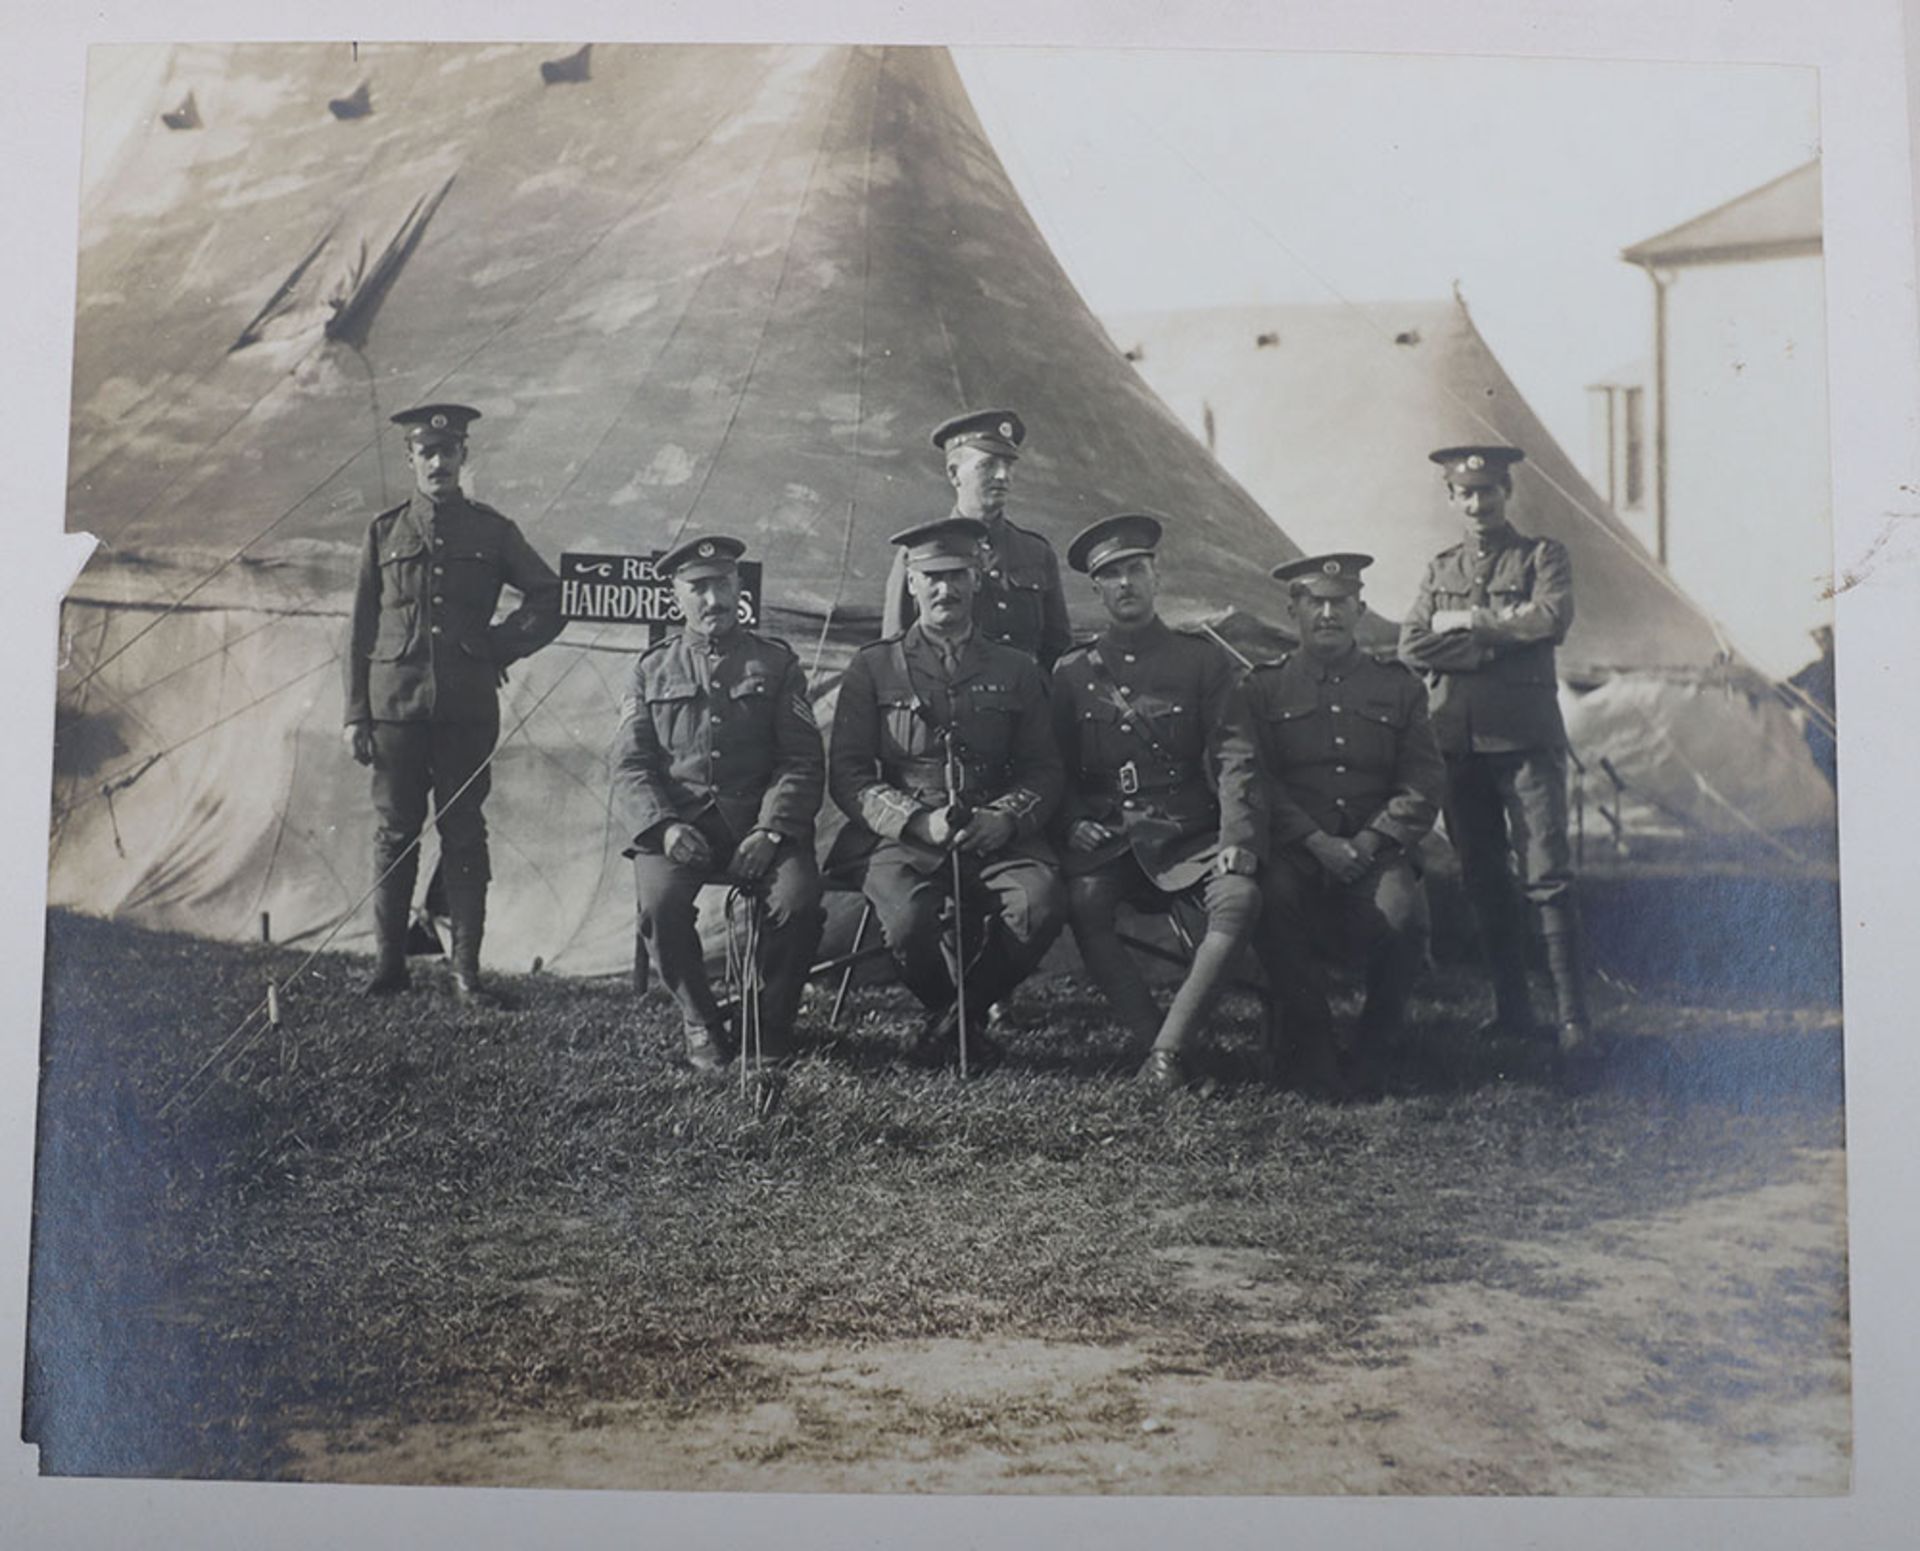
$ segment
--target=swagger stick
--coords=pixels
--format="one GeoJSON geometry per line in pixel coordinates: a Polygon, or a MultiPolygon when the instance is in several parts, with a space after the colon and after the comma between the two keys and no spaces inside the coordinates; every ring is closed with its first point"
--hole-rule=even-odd
{"type": "MultiPolygon", "coordinates": [[[[967,973],[964,932],[963,866],[961,853],[949,834],[950,879],[959,1069],[963,1081],[969,1077],[966,983],[967,973]]],[[[945,755],[946,815],[951,832],[963,829],[973,817],[964,797],[964,762],[960,759],[953,728],[942,729],[945,755]]]]}
{"type": "Polygon", "coordinates": [[[728,978],[737,988],[740,1093],[743,1099],[749,1098],[750,1082],[764,1080],[761,1017],[762,974],[761,970],[764,900],[759,888],[736,882],[730,889],[725,900],[728,978]],[[744,909],[744,925],[740,925],[736,911],[744,909]],[[736,926],[743,940],[736,939],[736,926]]]}

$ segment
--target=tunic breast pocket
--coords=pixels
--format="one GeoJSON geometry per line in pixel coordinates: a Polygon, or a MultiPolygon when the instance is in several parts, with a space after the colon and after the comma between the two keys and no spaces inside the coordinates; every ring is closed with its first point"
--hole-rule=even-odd
{"type": "Polygon", "coordinates": [[[1270,767],[1280,768],[1308,761],[1324,754],[1327,735],[1316,714],[1319,709],[1317,703],[1305,702],[1278,703],[1268,702],[1257,706],[1256,721],[1262,753],[1270,767]]]}
{"type": "Polygon", "coordinates": [[[1122,711],[1089,688],[1078,721],[1079,754],[1083,764],[1092,769],[1126,759],[1131,753],[1131,739],[1120,733],[1122,711]]]}
{"type": "Polygon", "coordinates": [[[883,737],[883,757],[894,758],[921,755],[931,744],[930,731],[918,705],[912,699],[882,698],[877,702],[883,737]]]}
{"type": "Polygon", "coordinates": [[[426,548],[423,542],[413,537],[390,540],[379,556],[380,595],[382,611],[417,604],[426,565],[426,548]]]}
{"type": "Polygon", "coordinates": [[[498,597],[503,575],[501,555],[497,548],[472,541],[451,543],[441,550],[438,564],[445,574],[436,576],[436,592],[444,597],[448,606],[477,617],[481,623],[490,622],[498,597]]]}
{"type": "Polygon", "coordinates": [[[726,723],[730,741],[737,744],[748,740],[765,744],[770,750],[773,733],[777,685],[771,678],[757,675],[743,679],[734,685],[729,692],[731,711],[726,723]]]}
{"type": "Polygon", "coordinates": [[[1353,746],[1348,752],[1355,761],[1372,766],[1391,766],[1409,715],[1408,710],[1396,701],[1365,701],[1354,706],[1353,746]]]}
{"type": "Polygon", "coordinates": [[[1010,685],[976,684],[966,690],[965,711],[962,733],[971,757],[988,762],[1004,760],[1011,748],[1015,722],[1021,710],[1021,702],[1010,685]]]}
{"type": "Polygon", "coordinates": [[[1039,572],[1005,571],[999,576],[991,598],[987,600],[986,617],[983,622],[991,635],[1036,636],[1043,614],[1045,580],[1039,572]]]}
{"type": "Polygon", "coordinates": [[[668,678],[648,685],[646,691],[648,713],[653,723],[657,740],[670,757],[697,746],[702,728],[702,703],[699,686],[689,679],[668,678]]]}
{"type": "Polygon", "coordinates": [[[1131,713],[1123,722],[1123,729],[1131,722],[1133,735],[1178,759],[1196,757],[1202,752],[1203,738],[1198,705],[1192,697],[1137,692],[1132,698],[1131,713]]]}

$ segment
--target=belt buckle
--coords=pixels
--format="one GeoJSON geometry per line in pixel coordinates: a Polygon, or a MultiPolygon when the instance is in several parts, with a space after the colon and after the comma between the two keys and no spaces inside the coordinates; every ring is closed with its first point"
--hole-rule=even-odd
{"type": "Polygon", "coordinates": [[[1118,782],[1120,793],[1127,795],[1137,794],[1140,789],[1140,777],[1136,762],[1130,759],[1120,766],[1118,773],[1118,782]]]}

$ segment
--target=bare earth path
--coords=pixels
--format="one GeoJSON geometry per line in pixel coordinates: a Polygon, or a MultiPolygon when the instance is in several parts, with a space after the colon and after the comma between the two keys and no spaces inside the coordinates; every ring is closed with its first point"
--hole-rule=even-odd
{"type": "MultiPolygon", "coordinates": [[[[367,1423],[294,1433],[291,1476],[326,1481],[721,1490],[949,1492],[1639,1494],[1837,1493],[1848,1489],[1849,1399],[1843,1328],[1846,1251],[1843,1157],[1838,1151],[1805,1151],[1792,1178],[1739,1193],[1698,1197],[1676,1210],[1501,1246],[1539,1273],[1522,1292],[1465,1282],[1440,1287],[1378,1323],[1350,1360],[1319,1362],[1284,1380],[1231,1381],[1167,1344],[1098,1346],[1021,1340],[952,1340],[744,1350],[785,1380],[779,1400],[668,1422],[637,1406],[597,1405],[563,1419],[534,1415],[459,1426],[367,1423]]],[[[1283,1256],[1198,1247],[1170,1253],[1196,1290],[1234,1298],[1254,1329],[1289,1320],[1283,1256]]]]}

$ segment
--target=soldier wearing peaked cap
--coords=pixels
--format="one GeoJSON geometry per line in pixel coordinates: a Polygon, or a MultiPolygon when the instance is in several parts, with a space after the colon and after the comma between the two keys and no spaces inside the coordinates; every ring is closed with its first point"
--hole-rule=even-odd
{"type": "Polygon", "coordinates": [[[1255,751],[1236,664],[1216,641],[1170,629],[1156,612],[1162,522],[1149,514],[1121,514],[1087,526],[1068,547],[1068,565],[1089,577],[1110,621],[1097,639],[1065,654],[1056,665],[1052,699],[1055,727],[1068,775],[1062,814],[1071,919],[1083,961],[1122,1021],[1150,1048],[1142,1078],[1168,1090],[1188,1080],[1182,1053],[1205,1022],[1226,976],[1254,928],[1261,900],[1256,876],[1265,839],[1255,751]],[[1156,911],[1196,908],[1206,923],[1185,979],[1164,1016],[1115,926],[1121,903],[1156,911]]]}
{"type": "MultiPolygon", "coordinates": [[[[1047,670],[1072,641],[1058,556],[1046,537],[1011,522],[1005,511],[1015,465],[1028,432],[1018,413],[1004,409],[967,412],[942,423],[931,432],[932,444],[944,454],[947,477],[955,492],[954,515],[980,520],[986,527],[979,588],[974,607],[974,626],[989,640],[1014,647],[1033,656],[1047,670]]],[[[882,635],[901,634],[917,615],[904,560],[897,554],[885,589],[882,635]]]]}
{"type": "Polygon", "coordinates": [[[1274,1019],[1290,1050],[1298,1084],[1331,1097],[1375,1084],[1383,1050],[1399,1035],[1406,1001],[1425,954],[1429,915],[1417,868],[1417,848],[1434,823],[1443,789],[1443,770],[1428,721],[1426,694],[1418,679],[1399,664],[1379,663],[1355,644],[1366,555],[1347,553],[1306,558],[1278,566],[1271,574],[1286,585],[1300,650],[1249,673],[1247,686],[1266,784],[1271,846],[1262,941],[1274,1019]],[[1366,1001],[1354,1036],[1350,1070],[1337,1069],[1327,964],[1357,960],[1365,965],[1366,1001]]]}
{"type": "MultiPolygon", "coordinates": [[[[919,617],[906,630],[860,649],[846,671],[836,707],[829,758],[828,790],[848,819],[828,868],[865,862],[864,888],[903,981],[930,1012],[917,1053],[942,1059],[957,1038],[962,973],[969,1021],[1018,985],[1042,957],[1065,919],[1064,893],[1045,828],[1061,797],[1061,767],[1050,724],[1042,671],[1030,655],[986,638],[973,618],[983,523],[954,517],[895,534],[919,617]],[[966,966],[953,965],[943,910],[949,902],[951,858],[958,853],[964,882],[966,966]]],[[[969,1048],[989,1064],[997,1053],[985,1036],[969,1027],[969,1048]]]]}
{"type": "Polygon", "coordinates": [[[456,989],[465,998],[487,1000],[478,969],[490,865],[483,805],[490,789],[490,762],[499,728],[497,692],[510,664],[551,642],[562,628],[559,580],[510,519],[461,493],[460,477],[475,409],[455,404],[430,404],[391,417],[404,429],[415,488],[408,501],[374,518],[362,553],[345,660],[345,741],[355,761],[370,766],[377,821],[373,899],[379,962],[365,989],[374,994],[406,988],[405,940],[418,859],[417,841],[431,797],[440,836],[456,989]],[[520,592],[521,606],[496,623],[493,617],[503,586],[520,592]]]}
{"type": "Polygon", "coordinates": [[[1518,533],[1507,518],[1513,468],[1525,454],[1503,446],[1456,446],[1431,453],[1446,480],[1449,502],[1466,526],[1466,540],[1441,552],[1430,564],[1403,625],[1399,654],[1430,683],[1434,729],[1447,769],[1446,822],[1492,969],[1496,1011],[1488,1030],[1529,1037],[1534,1028],[1527,984],[1525,919],[1513,885],[1513,872],[1544,939],[1558,1010],[1560,1052],[1571,1061],[1586,1061],[1599,1053],[1590,1022],[1567,819],[1567,739],[1558,704],[1555,652],[1575,618],[1571,563],[1564,544],[1518,533]]]}
{"type": "Polygon", "coordinates": [[[794,1018],[822,928],[821,883],[813,849],[814,822],[824,788],[824,755],[802,666],[786,643],[757,635],[739,622],[741,541],[721,534],[691,539],[663,556],[656,569],[671,579],[685,628],[637,657],[611,750],[615,798],[629,832],[642,940],[681,1010],[688,1062],[702,1072],[720,1068],[732,1043],[709,979],[696,923],[696,896],[705,884],[727,882],[765,891],[761,1054],[775,1059],[789,1052],[794,1018]]]}

